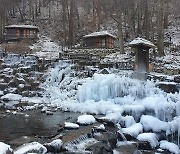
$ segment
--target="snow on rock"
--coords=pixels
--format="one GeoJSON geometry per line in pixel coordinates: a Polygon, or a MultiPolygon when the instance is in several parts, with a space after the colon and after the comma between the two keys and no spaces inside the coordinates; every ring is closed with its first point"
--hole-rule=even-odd
{"type": "Polygon", "coordinates": [[[174,120],[173,120],[170,122],[168,122],[168,127],[166,133],[166,135],[172,134],[176,132],[176,131],[179,132],[180,132],[180,115],[179,117],[175,117],[174,120]]]}
{"type": "Polygon", "coordinates": [[[169,142],[165,140],[161,140],[163,141],[160,141],[160,147],[161,149],[170,151],[171,153],[178,154],[180,153],[180,149],[176,144],[169,142]]]}
{"type": "Polygon", "coordinates": [[[143,127],[141,123],[138,123],[134,124],[127,128],[122,128],[122,132],[130,135],[134,137],[136,137],[141,133],[143,132],[143,127]]]}
{"type": "Polygon", "coordinates": [[[4,92],[0,90],[0,96],[3,96],[4,94],[4,92]]]}
{"type": "Polygon", "coordinates": [[[8,145],[2,142],[0,142],[0,154],[7,154],[7,153],[11,154],[13,151],[10,147],[10,145],[8,145]]]}
{"type": "Polygon", "coordinates": [[[43,113],[49,110],[47,106],[44,106],[41,110],[42,114],[43,113]]]}
{"type": "Polygon", "coordinates": [[[154,133],[141,133],[143,134],[139,134],[137,137],[138,140],[141,141],[145,141],[149,142],[152,148],[154,148],[158,146],[159,144],[157,137],[158,136],[154,133]]]}
{"type": "Polygon", "coordinates": [[[15,153],[13,154],[23,154],[32,153],[41,154],[45,154],[47,151],[46,147],[45,147],[39,143],[37,142],[31,142],[33,143],[28,143],[21,146],[13,152],[15,153]]]}
{"type": "Polygon", "coordinates": [[[22,96],[18,94],[9,93],[1,97],[2,100],[9,101],[20,101],[22,98],[22,96]]]}
{"type": "Polygon", "coordinates": [[[87,125],[88,124],[92,124],[96,122],[95,118],[91,115],[83,115],[79,116],[77,121],[78,123],[83,125],[83,124],[87,125]]]}
{"type": "Polygon", "coordinates": [[[140,122],[143,126],[144,130],[147,131],[152,130],[154,132],[159,132],[163,131],[167,132],[166,131],[168,127],[168,123],[160,120],[152,116],[148,115],[142,115],[140,121],[140,122]]]}
{"type": "Polygon", "coordinates": [[[126,128],[131,126],[132,125],[136,123],[133,116],[124,116],[126,117],[122,117],[122,121],[123,121],[126,128]]]}
{"type": "Polygon", "coordinates": [[[63,144],[62,140],[60,139],[55,139],[57,140],[53,140],[52,142],[45,144],[45,145],[47,148],[49,152],[59,152],[60,151],[63,144]]]}
{"type": "Polygon", "coordinates": [[[104,125],[105,124],[102,124],[98,126],[94,126],[95,129],[101,130],[105,130],[106,129],[104,125]]]}
{"type": "Polygon", "coordinates": [[[79,125],[74,123],[66,122],[65,123],[65,128],[70,129],[75,129],[79,128],[79,125]]]}

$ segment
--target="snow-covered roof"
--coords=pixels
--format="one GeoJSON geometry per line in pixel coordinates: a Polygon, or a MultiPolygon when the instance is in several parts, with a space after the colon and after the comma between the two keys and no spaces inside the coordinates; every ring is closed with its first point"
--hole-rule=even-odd
{"type": "Polygon", "coordinates": [[[115,38],[117,37],[111,34],[107,31],[101,31],[99,32],[94,32],[90,34],[84,36],[84,38],[92,37],[103,36],[109,36],[115,38]]]}
{"type": "Polygon", "coordinates": [[[5,28],[23,28],[34,29],[38,29],[38,27],[37,26],[29,25],[7,25],[9,26],[5,26],[5,28]]]}
{"type": "Polygon", "coordinates": [[[138,45],[141,45],[146,46],[152,48],[156,47],[155,46],[153,43],[145,39],[141,38],[137,37],[139,38],[136,38],[128,44],[130,45],[128,46],[134,47],[138,45]]]}

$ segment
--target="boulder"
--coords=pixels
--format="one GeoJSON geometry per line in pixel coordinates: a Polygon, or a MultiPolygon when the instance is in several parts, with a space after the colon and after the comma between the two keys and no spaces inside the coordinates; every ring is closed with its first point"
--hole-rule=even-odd
{"type": "Polygon", "coordinates": [[[119,136],[115,133],[109,132],[105,132],[100,135],[95,133],[94,132],[93,136],[95,139],[104,143],[107,142],[107,144],[112,148],[110,149],[114,149],[116,146],[117,141],[118,137],[119,136]]]}
{"type": "Polygon", "coordinates": [[[78,117],[77,123],[81,125],[88,125],[92,124],[96,122],[95,118],[91,115],[82,115],[78,117]]]}
{"type": "Polygon", "coordinates": [[[113,151],[110,145],[105,142],[106,143],[102,142],[97,142],[99,143],[96,143],[86,148],[87,151],[90,151],[94,154],[113,154],[113,151]]]}
{"type": "Polygon", "coordinates": [[[124,154],[133,154],[137,152],[138,150],[137,146],[138,146],[136,142],[130,142],[124,141],[126,142],[118,142],[117,144],[117,148],[115,148],[116,151],[121,154],[121,153],[124,154]]]}
{"type": "Polygon", "coordinates": [[[152,148],[149,142],[145,141],[139,141],[138,144],[138,149],[141,150],[152,150],[152,148]]]}
{"type": "Polygon", "coordinates": [[[180,74],[179,76],[175,76],[174,78],[174,82],[179,83],[180,83],[180,74]]]}
{"type": "Polygon", "coordinates": [[[161,82],[163,83],[159,83],[157,86],[164,91],[168,93],[172,93],[179,92],[178,85],[174,83],[168,82],[161,82]]]}
{"type": "Polygon", "coordinates": [[[7,83],[0,83],[0,90],[4,91],[6,89],[8,85],[7,83]]]}
{"type": "Polygon", "coordinates": [[[14,154],[23,154],[32,153],[41,154],[45,154],[47,152],[47,148],[41,144],[37,142],[31,142],[33,143],[28,143],[21,146],[17,148],[14,152],[14,154]]]}
{"type": "Polygon", "coordinates": [[[44,145],[47,149],[48,152],[53,152],[54,153],[61,152],[63,143],[61,139],[57,139],[55,140],[54,140],[51,142],[44,145]]]}
{"type": "Polygon", "coordinates": [[[8,145],[2,142],[0,142],[0,154],[13,154],[13,151],[10,147],[10,145],[8,145]]]}

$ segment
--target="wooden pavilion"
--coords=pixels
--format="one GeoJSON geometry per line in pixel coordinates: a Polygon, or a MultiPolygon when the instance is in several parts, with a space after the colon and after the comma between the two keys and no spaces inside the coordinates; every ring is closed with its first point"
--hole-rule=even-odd
{"type": "Polygon", "coordinates": [[[86,35],[82,38],[84,38],[84,41],[85,47],[92,48],[114,48],[115,44],[114,46],[114,42],[116,38],[115,36],[106,31],[99,31],[101,32],[96,32],[86,35]]]}
{"type": "Polygon", "coordinates": [[[29,25],[7,25],[9,26],[5,26],[5,33],[4,37],[5,41],[23,40],[24,39],[36,39],[38,34],[39,30],[37,26],[29,25]]]}

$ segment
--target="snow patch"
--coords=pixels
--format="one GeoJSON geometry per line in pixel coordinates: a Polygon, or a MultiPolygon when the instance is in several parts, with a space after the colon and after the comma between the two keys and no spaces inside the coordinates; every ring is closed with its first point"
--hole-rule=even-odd
{"type": "Polygon", "coordinates": [[[180,149],[179,148],[176,144],[169,142],[165,140],[161,140],[163,141],[160,141],[160,147],[161,149],[170,151],[171,153],[178,154],[180,153],[180,149]]]}
{"type": "Polygon", "coordinates": [[[139,134],[137,137],[138,140],[141,141],[145,141],[149,142],[152,148],[154,148],[158,146],[159,144],[158,140],[157,139],[157,135],[154,133],[141,133],[143,134],[139,134]]]}
{"type": "Polygon", "coordinates": [[[79,115],[77,122],[80,124],[92,124],[96,122],[95,118],[91,115],[81,115],[80,117],[79,115]]]}
{"type": "Polygon", "coordinates": [[[143,127],[141,123],[137,123],[135,124],[134,124],[127,128],[122,128],[122,132],[128,134],[129,134],[134,137],[136,137],[141,133],[143,132],[143,127]]]}
{"type": "Polygon", "coordinates": [[[12,148],[11,150],[10,145],[8,145],[2,142],[0,142],[0,154],[6,154],[6,153],[8,150],[12,152],[12,148]]]}
{"type": "Polygon", "coordinates": [[[75,129],[79,128],[79,125],[74,123],[66,122],[65,123],[65,128],[71,128],[75,129]]]}

